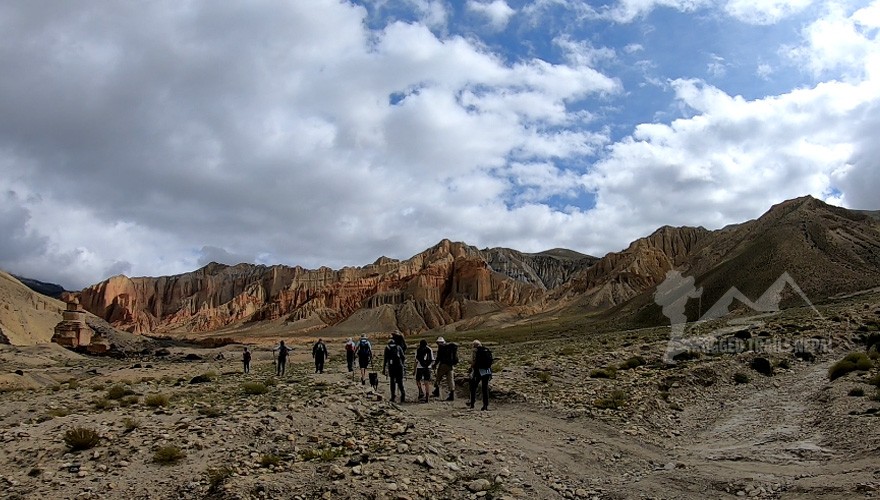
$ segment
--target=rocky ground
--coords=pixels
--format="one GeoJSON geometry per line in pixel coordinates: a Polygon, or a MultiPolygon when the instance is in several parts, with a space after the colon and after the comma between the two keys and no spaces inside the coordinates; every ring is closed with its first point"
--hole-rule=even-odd
{"type": "MultiPolygon", "coordinates": [[[[863,341],[880,326],[880,301],[876,295],[849,298],[814,311],[804,307],[739,325],[723,335],[746,344],[808,342],[812,356],[795,357],[789,352],[744,352],[702,356],[669,366],[661,363],[667,329],[577,335],[555,339],[506,340],[503,331],[485,340],[497,357],[490,412],[467,409],[463,388],[455,402],[391,404],[384,378],[379,395],[349,377],[339,354],[331,358],[326,374],[315,374],[302,346],[298,348],[286,377],[274,377],[270,348],[257,347],[252,374],[241,374],[237,347],[206,349],[171,348],[167,356],[150,355],[122,360],[86,357],[52,346],[0,349],[0,483],[4,498],[387,498],[391,499],[442,498],[871,498],[880,496],[880,403],[877,390],[880,362],[829,382],[828,369],[850,352],[867,351],[863,341]],[[95,446],[73,452],[65,436],[76,427],[97,433],[95,446]]],[[[694,325],[693,331],[718,331],[719,324],[694,325]]],[[[410,398],[417,393],[411,377],[406,383],[410,398]]],[[[331,354],[342,344],[332,341],[331,354]]]]}

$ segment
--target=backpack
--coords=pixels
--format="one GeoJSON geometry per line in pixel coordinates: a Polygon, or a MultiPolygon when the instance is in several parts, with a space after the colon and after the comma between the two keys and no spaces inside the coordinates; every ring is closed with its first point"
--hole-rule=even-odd
{"type": "Polygon", "coordinates": [[[396,345],[389,345],[386,349],[386,353],[389,353],[387,357],[387,362],[390,367],[399,367],[403,366],[404,362],[402,349],[396,345]]]}
{"type": "Polygon", "coordinates": [[[451,344],[448,344],[448,349],[450,350],[450,354],[451,362],[453,366],[458,364],[459,363],[458,352],[458,348],[457,344],[453,343],[449,343],[451,344]]]}
{"type": "Polygon", "coordinates": [[[426,347],[424,349],[420,347],[417,351],[416,359],[418,363],[419,367],[424,367],[429,368],[434,361],[431,349],[426,347]]]}
{"type": "Polygon", "coordinates": [[[353,342],[349,342],[345,344],[346,353],[347,352],[354,352],[355,350],[355,345],[353,342]]]}
{"type": "Polygon", "coordinates": [[[475,364],[477,369],[491,369],[493,362],[493,356],[491,352],[487,347],[481,347],[477,349],[475,356],[475,364]]]}
{"type": "Polygon", "coordinates": [[[359,341],[358,350],[361,356],[371,356],[371,347],[369,341],[365,340],[359,341]]]}

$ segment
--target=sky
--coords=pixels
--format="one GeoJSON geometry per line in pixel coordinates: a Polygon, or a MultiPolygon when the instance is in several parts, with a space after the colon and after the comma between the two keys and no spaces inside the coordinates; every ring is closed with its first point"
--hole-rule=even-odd
{"type": "Polygon", "coordinates": [[[807,194],[848,208],[880,210],[880,1],[746,0],[304,0],[107,2],[106,1],[0,2],[0,269],[77,290],[114,275],[157,276],[190,272],[210,262],[300,265],[307,268],[367,265],[383,255],[403,260],[447,238],[483,248],[501,246],[529,252],[563,247],[601,257],[664,225],[718,228],[760,216],[775,203],[807,194]]]}

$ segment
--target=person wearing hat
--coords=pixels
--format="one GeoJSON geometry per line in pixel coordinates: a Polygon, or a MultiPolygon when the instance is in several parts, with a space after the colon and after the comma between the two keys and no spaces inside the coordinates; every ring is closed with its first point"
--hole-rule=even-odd
{"type": "Polygon", "coordinates": [[[370,342],[368,340],[366,335],[362,334],[356,348],[356,353],[360,370],[362,385],[365,385],[365,381],[367,376],[367,370],[372,360],[373,356],[370,342]]]}
{"type": "Polygon", "coordinates": [[[346,340],[345,346],[347,369],[349,373],[353,373],[353,369],[354,363],[356,346],[351,337],[346,340]]]}
{"type": "Polygon", "coordinates": [[[394,403],[396,389],[399,389],[400,395],[400,404],[406,401],[403,381],[405,370],[405,355],[401,347],[396,344],[393,338],[389,340],[387,347],[384,349],[383,374],[388,376],[390,381],[390,390],[391,394],[390,401],[394,403]]]}
{"type": "Polygon", "coordinates": [[[438,348],[436,361],[437,367],[433,395],[435,397],[440,397],[440,387],[445,378],[448,391],[448,395],[445,401],[454,401],[455,397],[454,372],[454,366],[458,363],[457,352],[457,345],[453,343],[447,343],[443,337],[438,337],[437,342],[438,348]]]}

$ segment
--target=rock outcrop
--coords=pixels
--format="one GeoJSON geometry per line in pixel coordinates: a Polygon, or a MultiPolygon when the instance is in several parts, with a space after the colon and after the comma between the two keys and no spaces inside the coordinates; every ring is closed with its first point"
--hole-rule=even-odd
{"type": "MultiPolygon", "coordinates": [[[[405,332],[416,332],[445,325],[489,311],[534,303],[543,299],[544,281],[554,282],[553,271],[548,263],[529,270],[537,281],[515,279],[494,269],[484,258],[482,252],[465,244],[444,240],[433,247],[402,262],[382,257],[371,265],[334,270],[324,267],[314,270],[297,267],[241,264],[229,266],[213,263],[191,273],[159,278],[115,276],[80,292],[79,299],[85,308],[118,328],[133,332],[203,332],[247,322],[282,320],[305,329],[318,329],[350,319],[357,310],[386,308],[394,317],[393,326],[405,332]]],[[[511,265],[506,271],[514,272],[511,265]]]]}

